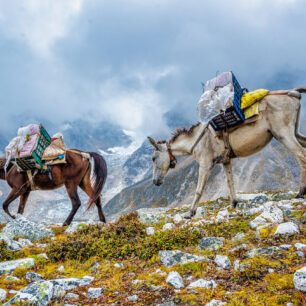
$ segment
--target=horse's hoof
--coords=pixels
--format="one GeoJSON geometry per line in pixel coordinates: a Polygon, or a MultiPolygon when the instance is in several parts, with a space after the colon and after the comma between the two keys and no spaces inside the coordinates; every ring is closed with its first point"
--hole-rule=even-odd
{"type": "Polygon", "coordinates": [[[231,208],[234,209],[237,207],[238,202],[239,201],[235,200],[231,203],[231,208]]]}

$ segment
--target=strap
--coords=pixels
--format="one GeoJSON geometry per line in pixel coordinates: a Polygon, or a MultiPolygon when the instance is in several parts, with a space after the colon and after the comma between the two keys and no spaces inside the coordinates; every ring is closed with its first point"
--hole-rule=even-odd
{"type": "Polygon", "coordinates": [[[34,182],[34,178],[35,176],[38,172],[37,168],[34,172],[33,176],[32,173],[32,171],[31,170],[27,170],[26,172],[31,185],[31,190],[33,191],[38,189],[35,184],[34,182]]]}
{"type": "Polygon", "coordinates": [[[199,136],[196,141],[193,145],[190,151],[191,155],[192,154],[194,149],[197,145],[201,139],[204,135],[206,131],[207,127],[208,129],[208,124],[206,124],[203,130],[199,136]]]}

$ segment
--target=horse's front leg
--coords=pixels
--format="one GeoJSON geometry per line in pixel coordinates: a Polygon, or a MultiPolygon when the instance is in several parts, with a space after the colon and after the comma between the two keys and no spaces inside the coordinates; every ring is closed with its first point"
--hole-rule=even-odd
{"type": "Polygon", "coordinates": [[[196,191],[192,204],[190,212],[190,217],[192,218],[196,213],[196,212],[198,205],[200,199],[204,190],[210,172],[213,166],[213,163],[209,163],[211,164],[200,165],[199,170],[199,174],[197,186],[196,191]]]}
{"type": "Polygon", "coordinates": [[[236,208],[238,201],[236,195],[234,184],[233,172],[232,167],[232,161],[231,159],[228,163],[224,164],[223,165],[225,173],[226,174],[228,187],[230,191],[231,199],[232,205],[231,203],[232,208],[236,208]]]}

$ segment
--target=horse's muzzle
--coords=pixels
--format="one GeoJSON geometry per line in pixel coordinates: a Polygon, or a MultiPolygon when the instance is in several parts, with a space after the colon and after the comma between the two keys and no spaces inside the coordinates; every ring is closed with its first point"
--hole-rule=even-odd
{"type": "Polygon", "coordinates": [[[163,183],[161,179],[156,179],[158,180],[154,179],[153,180],[154,185],[159,186],[163,184],[161,183],[163,183]]]}

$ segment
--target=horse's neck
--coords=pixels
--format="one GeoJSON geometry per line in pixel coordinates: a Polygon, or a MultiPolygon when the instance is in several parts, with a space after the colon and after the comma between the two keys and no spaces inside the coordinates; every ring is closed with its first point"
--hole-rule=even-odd
{"type": "Polygon", "coordinates": [[[203,124],[199,124],[199,125],[195,127],[189,135],[185,134],[184,133],[178,136],[171,144],[171,149],[174,155],[177,156],[182,156],[191,155],[194,148],[197,143],[203,134],[204,128],[205,130],[205,125],[203,124]]]}

